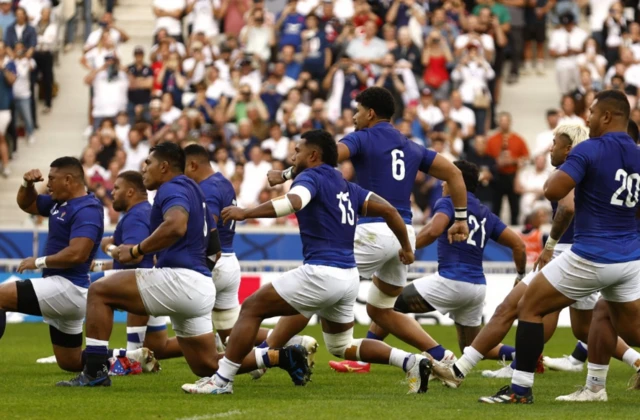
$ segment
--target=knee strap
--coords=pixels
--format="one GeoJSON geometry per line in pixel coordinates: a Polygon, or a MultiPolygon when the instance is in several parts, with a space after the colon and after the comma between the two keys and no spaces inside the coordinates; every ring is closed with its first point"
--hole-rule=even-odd
{"type": "Polygon", "coordinates": [[[389,309],[393,308],[397,298],[398,297],[390,296],[384,293],[372,282],[370,286],[367,299],[367,303],[377,308],[384,309],[389,309]]]}
{"type": "Polygon", "coordinates": [[[232,309],[220,311],[213,311],[212,316],[214,327],[218,330],[227,330],[232,329],[236,322],[238,318],[240,311],[240,306],[232,309]]]}
{"type": "Polygon", "coordinates": [[[363,339],[353,339],[353,327],[348,330],[337,334],[322,333],[323,335],[327,350],[333,355],[343,359],[347,358],[350,360],[360,360],[360,347],[362,343],[363,339]]]}
{"type": "Polygon", "coordinates": [[[78,348],[82,347],[82,333],[75,334],[71,334],[65,333],[52,326],[49,327],[50,332],[50,336],[52,344],[58,346],[65,348],[78,348]]]}

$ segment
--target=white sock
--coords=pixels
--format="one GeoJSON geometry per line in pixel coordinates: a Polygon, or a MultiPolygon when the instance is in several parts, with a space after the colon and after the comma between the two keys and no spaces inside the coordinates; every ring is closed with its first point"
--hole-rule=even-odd
{"type": "Polygon", "coordinates": [[[267,367],[264,362],[263,356],[266,354],[269,349],[267,348],[255,348],[254,352],[255,354],[256,362],[258,370],[259,369],[263,369],[267,368],[267,367]]]}
{"type": "Polygon", "coordinates": [[[471,372],[476,365],[485,357],[474,348],[469,346],[464,349],[462,357],[456,361],[455,365],[462,374],[466,376],[470,372],[471,372]]]}
{"type": "Polygon", "coordinates": [[[415,360],[412,361],[410,357],[412,354],[402,350],[396,348],[392,348],[389,360],[389,364],[396,367],[400,368],[406,371],[410,370],[415,360]]]}
{"type": "Polygon", "coordinates": [[[226,386],[228,382],[233,382],[234,379],[241,365],[233,362],[224,357],[219,364],[219,368],[214,377],[215,383],[216,385],[221,387],[226,386]]]}
{"type": "Polygon", "coordinates": [[[108,348],[109,343],[108,340],[99,340],[88,337],[87,336],[85,340],[86,346],[106,347],[108,348]]]}
{"type": "Polygon", "coordinates": [[[145,339],[147,327],[145,326],[137,326],[133,327],[126,327],[127,337],[127,350],[136,350],[142,347],[145,339]]]}
{"type": "Polygon", "coordinates": [[[601,365],[592,363],[588,363],[588,371],[586,385],[589,390],[593,392],[597,392],[606,387],[606,379],[609,367],[608,365],[601,365]]]}
{"type": "Polygon", "coordinates": [[[512,378],[512,384],[522,387],[527,388],[532,388],[534,381],[534,373],[526,372],[522,371],[514,370],[512,378]]]}
{"type": "Polygon", "coordinates": [[[634,348],[629,348],[624,354],[622,360],[629,365],[635,369],[633,370],[640,371],[640,353],[633,349],[634,348]]]}

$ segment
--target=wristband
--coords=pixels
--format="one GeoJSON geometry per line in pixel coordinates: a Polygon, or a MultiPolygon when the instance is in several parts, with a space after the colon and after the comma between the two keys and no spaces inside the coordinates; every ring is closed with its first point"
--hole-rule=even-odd
{"type": "Polygon", "coordinates": [[[35,265],[37,269],[47,268],[46,261],[46,256],[44,257],[40,257],[35,260],[35,265]]]}
{"type": "Polygon", "coordinates": [[[282,174],[282,178],[285,180],[289,180],[293,178],[293,167],[289,167],[289,168],[283,171],[282,174]]]}
{"type": "Polygon", "coordinates": [[[117,247],[115,245],[111,244],[106,247],[106,254],[111,257],[112,257],[112,253],[117,247]]]}
{"type": "Polygon", "coordinates": [[[548,238],[545,244],[545,249],[548,250],[553,251],[555,247],[557,244],[558,240],[551,238],[553,237],[548,237],[548,238]]]}
{"type": "Polygon", "coordinates": [[[466,207],[463,207],[459,208],[454,208],[455,220],[458,221],[466,221],[467,219],[467,209],[466,207]]]}
{"type": "Polygon", "coordinates": [[[137,258],[136,254],[135,256],[133,251],[135,247],[136,246],[130,248],[130,256],[134,259],[135,259],[137,258]]]}
{"type": "Polygon", "coordinates": [[[24,188],[28,188],[29,186],[29,182],[23,179],[22,185],[24,188]]]}
{"type": "Polygon", "coordinates": [[[145,255],[145,254],[142,249],[141,247],[141,243],[137,244],[137,250],[138,256],[140,256],[145,255]]]}

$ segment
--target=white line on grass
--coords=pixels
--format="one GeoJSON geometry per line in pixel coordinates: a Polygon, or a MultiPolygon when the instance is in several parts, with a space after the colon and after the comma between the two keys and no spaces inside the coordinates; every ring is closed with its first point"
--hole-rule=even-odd
{"type": "Polygon", "coordinates": [[[177,419],[178,420],[205,420],[222,418],[229,417],[242,414],[242,411],[238,410],[232,410],[226,412],[211,414],[194,416],[190,417],[186,417],[177,419]]]}

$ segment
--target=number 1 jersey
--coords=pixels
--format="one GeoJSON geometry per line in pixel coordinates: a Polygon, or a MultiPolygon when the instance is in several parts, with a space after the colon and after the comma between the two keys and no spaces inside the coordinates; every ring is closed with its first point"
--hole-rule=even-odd
{"type": "Polygon", "coordinates": [[[569,175],[576,182],[575,193],[574,239],[572,251],[581,257],[593,262],[612,264],[640,260],[640,241],[637,233],[636,210],[638,205],[640,192],[640,149],[626,133],[617,132],[584,141],[570,151],[566,161],[559,169],[569,175]]]}
{"type": "Polygon", "coordinates": [[[453,202],[449,196],[439,199],[434,206],[433,214],[442,213],[449,218],[448,228],[437,240],[438,260],[438,274],[447,279],[477,284],[486,284],[482,263],[485,246],[489,238],[496,242],[507,226],[472,194],[467,192],[468,211],[469,237],[467,241],[450,244],[448,240],[447,230],[453,225],[455,219],[453,202]]]}
{"type": "MultiPolygon", "coordinates": [[[[360,186],[375,193],[385,199],[396,208],[407,224],[411,224],[412,216],[410,199],[416,176],[418,171],[428,172],[437,153],[427,149],[409,140],[389,123],[381,122],[372,127],[351,133],[344,137],[341,142],[349,148],[351,161],[354,166],[358,181],[360,186]]],[[[384,222],[382,218],[370,218],[364,217],[359,219],[358,223],[384,222]]]]}

